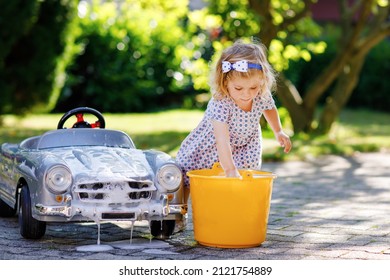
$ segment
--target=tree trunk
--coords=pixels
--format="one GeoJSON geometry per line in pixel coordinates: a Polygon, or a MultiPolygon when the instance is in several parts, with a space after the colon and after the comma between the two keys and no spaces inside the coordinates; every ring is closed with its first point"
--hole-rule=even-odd
{"type": "MultiPolygon", "coordinates": [[[[249,7],[262,17],[260,24],[261,28],[258,35],[261,39],[262,43],[269,49],[273,39],[277,38],[277,33],[282,30],[286,30],[288,26],[307,16],[313,3],[313,0],[303,0],[304,8],[300,11],[294,14],[294,16],[286,16],[283,22],[279,25],[274,24],[272,12],[273,9],[272,0],[249,0],[249,7]]],[[[310,126],[312,119],[308,118],[302,99],[298,91],[291,81],[286,78],[281,72],[279,78],[278,89],[276,94],[283,105],[288,111],[292,122],[294,133],[297,133],[304,130],[308,126],[310,126]]]]}
{"type": "MultiPolygon", "coordinates": [[[[342,35],[338,52],[321,74],[315,78],[303,96],[303,100],[293,84],[281,74],[277,95],[283,105],[289,111],[293,127],[294,133],[305,132],[309,133],[313,132],[324,134],[328,132],[342,109],[349,99],[357,83],[367,53],[377,44],[388,36],[390,32],[390,25],[388,21],[389,10],[390,6],[379,6],[375,0],[359,0],[355,1],[343,0],[338,0],[341,17],[340,20],[342,35]],[[320,99],[334,83],[336,87],[328,98],[317,127],[312,127],[315,120],[315,113],[320,99]]],[[[277,33],[282,30],[287,30],[288,26],[295,23],[308,13],[313,0],[302,0],[305,8],[291,17],[286,14],[282,23],[278,25],[274,24],[272,13],[273,9],[272,0],[249,0],[249,7],[255,11],[261,18],[259,36],[268,49],[272,40],[277,37],[277,33]]]]}
{"type": "Polygon", "coordinates": [[[335,121],[339,115],[342,109],[348,101],[354,90],[358,82],[361,71],[365,61],[365,57],[361,57],[358,59],[351,59],[350,63],[346,64],[342,73],[338,77],[336,85],[331,94],[326,100],[326,104],[319,121],[319,125],[315,131],[321,134],[327,134],[330,130],[332,125],[335,121]]]}
{"type": "Polygon", "coordinates": [[[291,81],[287,79],[284,75],[280,74],[279,79],[280,83],[278,85],[277,96],[281,102],[288,111],[292,122],[294,133],[302,131],[307,124],[311,123],[311,119],[307,115],[303,107],[302,99],[299,93],[291,81]]]}
{"type": "MultiPolygon", "coordinates": [[[[325,107],[319,120],[319,124],[315,133],[326,134],[330,131],[332,125],[339,115],[342,109],[348,101],[358,83],[360,74],[366,58],[371,49],[387,37],[390,31],[390,25],[386,20],[389,14],[390,6],[378,8],[378,12],[376,15],[376,20],[370,23],[368,29],[370,32],[362,36],[365,21],[361,20],[359,22],[360,28],[356,25],[354,32],[356,33],[352,50],[348,48],[350,58],[344,66],[337,79],[336,85],[329,97],[327,98],[325,107]],[[355,32],[360,29],[360,33],[355,32]]],[[[368,8],[369,6],[367,1],[363,7],[363,14],[360,18],[367,19],[370,11],[368,8]]],[[[344,2],[343,13],[347,13],[346,2],[344,2]]],[[[359,8],[359,3],[355,3],[355,7],[351,10],[355,10],[359,8]]],[[[355,13],[350,11],[345,15],[350,17],[355,13]]],[[[344,27],[343,31],[347,32],[348,28],[347,23],[344,27]]],[[[352,20],[346,20],[350,25],[352,20]]]]}

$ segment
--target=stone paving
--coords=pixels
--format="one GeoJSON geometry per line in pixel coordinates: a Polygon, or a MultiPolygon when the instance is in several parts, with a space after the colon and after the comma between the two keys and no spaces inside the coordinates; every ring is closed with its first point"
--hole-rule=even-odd
{"type": "MultiPolygon", "coordinates": [[[[164,246],[156,248],[138,248],[116,249],[100,252],[83,252],[76,250],[80,246],[97,243],[97,227],[94,223],[72,224],[49,224],[46,235],[40,240],[25,240],[20,236],[16,217],[10,218],[0,218],[0,260],[33,260],[37,259],[56,260],[73,260],[77,259],[98,260],[224,260],[228,259],[257,260],[390,260],[390,153],[358,154],[352,157],[328,156],[302,162],[265,163],[262,169],[276,173],[278,177],[274,182],[266,241],[259,246],[251,248],[229,249],[206,247],[199,244],[194,240],[191,207],[189,213],[188,225],[184,231],[175,234],[168,240],[161,242],[164,246]]],[[[130,239],[130,224],[121,223],[104,223],[101,228],[101,245],[130,239]]],[[[134,241],[149,242],[150,237],[147,225],[140,223],[135,228],[133,234],[134,241]]]]}

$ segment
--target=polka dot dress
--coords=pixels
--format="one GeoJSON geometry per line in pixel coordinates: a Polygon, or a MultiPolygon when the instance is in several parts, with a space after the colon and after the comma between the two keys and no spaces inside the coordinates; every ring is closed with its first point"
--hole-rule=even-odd
{"type": "Polygon", "coordinates": [[[228,124],[230,136],[230,142],[234,161],[238,169],[259,169],[261,166],[261,155],[262,151],[261,144],[261,131],[259,123],[263,111],[275,108],[273,97],[269,94],[264,97],[258,96],[254,99],[251,111],[247,112],[240,109],[230,97],[219,100],[211,99],[208,104],[204,117],[197,127],[192,131],[182,143],[177,155],[176,160],[182,169],[185,181],[185,186],[189,186],[189,179],[186,173],[191,170],[200,169],[211,168],[215,162],[219,162],[215,138],[213,131],[211,120],[217,120],[228,124]]]}

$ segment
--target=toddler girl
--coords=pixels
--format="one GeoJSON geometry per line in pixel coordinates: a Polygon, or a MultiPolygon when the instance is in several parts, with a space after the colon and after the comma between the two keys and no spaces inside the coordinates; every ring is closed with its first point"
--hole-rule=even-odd
{"type": "Polygon", "coordinates": [[[183,170],[185,181],[185,186],[189,187],[189,179],[185,173],[190,170],[211,168],[215,162],[220,162],[226,177],[240,177],[238,169],[260,169],[262,149],[261,138],[260,118],[263,114],[274,133],[277,140],[283,148],[285,152],[289,152],[292,146],[289,136],[283,132],[278,112],[271,94],[272,89],[275,83],[275,78],[273,70],[266,58],[266,49],[259,44],[237,42],[233,45],[224,50],[215,67],[211,82],[212,97],[208,104],[204,117],[199,124],[186,138],[181,145],[176,158],[183,170]]]}

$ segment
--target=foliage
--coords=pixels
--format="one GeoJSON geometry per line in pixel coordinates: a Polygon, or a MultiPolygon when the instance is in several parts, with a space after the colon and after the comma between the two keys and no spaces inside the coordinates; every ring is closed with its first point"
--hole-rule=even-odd
{"type": "MultiPolygon", "coordinates": [[[[279,77],[278,98],[290,113],[295,133],[302,131],[309,133],[328,133],[332,125],[343,107],[349,99],[358,82],[361,68],[369,51],[389,34],[390,30],[387,20],[389,10],[388,1],[354,1],[340,0],[339,8],[342,31],[337,39],[338,43],[335,55],[328,59],[324,68],[312,79],[304,92],[299,92],[291,81],[287,79],[284,73],[290,66],[291,61],[302,60],[309,62],[314,55],[325,52],[326,43],[317,39],[321,34],[321,29],[310,17],[310,7],[316,0],[291,1],[287,0],[209,0],[210,6],[204,12],[204,21],[197,19],[199,32],[214,34],[213,30],[217,30],[216,40],[210,39],[211,52],[219,52],[221,48],[231,43],[238,38],[250,38],[257,35],[261,37],[261,41],[269,50],[269,60],[277,71],[282,72],[279,77]],[[316,113],[321,101],[326,98],[327,102],[318,119],[316,113]],[[201,31],[208,18],[215,18],[213,27],[207,26],[206,31],[201,31]]],[[[202,86],[206,89],[207,85],[203,82],[202,86]]]]}
{"type": "MultiPolygon", "coordinates": [[[[385,77],[390,71],[390,42],[385,40],[372,49],[368,56],[363,68],[361,77],[357,86],[346,107],[357,108],[364,108],[376,110],[387,111],[390,106],[390,95],[387,93],[390,92],[390,85],[385,77]]],[[[321,38],[326,42],[327,47],[325,52],[321,54],[313,56],[310,61],[301,60],[290,62],[289,68],[283,72],[295,85],[299,92],[305,93],[314,79],[322,72],[329,62],[335,55],[337,51],[337,40],[340,29],[336,26],[332,24],[325,27],[321,38]]],[[[320,100],[323,106],[325,100],[324,98],[320,100]]],[[[332,87],[330,87],[326,95],[331,91],[332,87]]]]}
{"type": "Polygon", "coordinates": [[[357,107],[373,109],[388,112],[390,107],[390,95],[388,94],[390,91],[390,84],[387,79],[387,73],[390,73],[390,42],[387,40],[381,43],[372,50],[368,56],[365,64],[363,67],[362,74],[354,94],[349,101],[348,106],[355,108],[357,107]]]}
{"type": "MultiPolygon", "coordinates": [[[[195,56],[187,63],[186,73],[192,76],[196,90],[206,91],[209,89],[207,77],[210,65],[224,48],[239,38],[245,40],[265,43],[263,37],[259,38],[259,35],[263,27],[259,22],[261,22],[261,17],[253,9],[249,9],[249,0],[234,0],[230,1],[220,0],[208,0],[208,6],[203,9],[190,13],[189,18],[189,24],[191,29],[196,35],[192,40],[191,45],[193,49],[201,55],[195,56]]],[[[326,45],[324,42],[319,40],[315,41],[306,39],[312,37],[318,37],[321,33],[321,28],[309,17],[303,17],[294,25],[290,25],[284,30],[277,33],[270,44],[269,51],[269,59],[276,70],[281,71],[288,69],[290,61],[295,61],[301,59],[309,61],[314,54],[318,54],[324,52],[326,45]]],[[[273,17],[277,24],[281,24],[287,12],[299,13],[304,7],[300,1],[292,1],[282,0],[272,2],[274,6],[272,11],[273,17]]]]}
{"type": "Polygon", "coordinates": [[[12,112],[19,113],[34,109],[47,110],[54,106],[57,94],[62,82],[64,66],[71,58],[72,49],[67,47],[72,39],[70,29],[77,0],[25,0],[1,1],[0,3],[1,14],[0,21],[0,86],[2,93],[2,101],[0,107],[0,114],[12,112]]]}
{"type": "MultiPolygon", "coordinates": [[[[105,112],[139,112],[183,105],[187,108],[200,107],[208,100],[208,76],[210,67],[221,50],[238,38],[264,42],[269,48],[269,59],[277,70],[282,72],[280,82],[285,74],[298,87],[301,99],[305,98],[311,84],[339,50],[335,42],[342,36],[336,35],[333,41],[325,40],[321,28],[307,15],[308,7],[315,0],[209,0],[207,8],[189,12],[187,7],[188,1],[160,0],[87,1],[67,0],[18,0],[10,1],[0,0],[1,15],[0,20],[0,87],[2,91],[0,113],[18,113],[30,110],[49,111],[59,99],[56,111],[63,111],[76,106],[91,106],[105,112]]],[[[382,64],[366,63],[363,72],[376,74],[363,75],[350,104],[354,106],[376,103],[379,109],[388,107],[388,86],[378,73],[388,73],[388,61],[384,59],[382,64]],[[375,96],[384,102],[372,101],[375,96]]],[[[371,62],[390,52],[386,44],[370,54],[371,62]]],[[[286,102],[279,91],[276,98],[291,112],[287,106],[294,102],[286,102]]],[[[299,104],[294,108],[305,118],[307,108],[299,104]]],[[[301,122],[292,116],[293,126],[301,122]]],[[[386,6],[388,1],[376,1],[386,6]]],[[[331,91],[333,85],[326,90],[331,91]]]]}
{"type": "Polygon", "coordinates": [[[182,59],[177,46],[184,45],[186,37],[183,27],[185,23],[187,10],[187,1],[150,1],[127,0],[120,3],[109,1],[102,3],[81,1],[79,7],[80,27],[82,31],[76,42],[82,46],[82,50],[75,62],[68,70],[69,75],[62,93],[57,109],[63,111],[76,106],[90,106],[106,112],[137,112],[151,110],[175,103],[179,92],[185,90],[190,84],[189,76],[184,76],[181,69],[182,59]]]}

